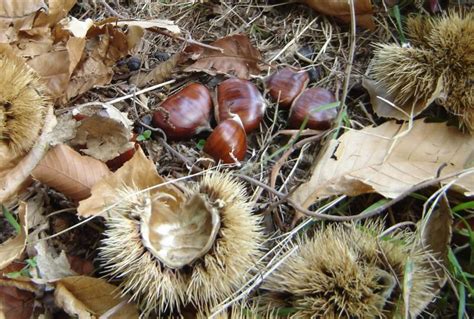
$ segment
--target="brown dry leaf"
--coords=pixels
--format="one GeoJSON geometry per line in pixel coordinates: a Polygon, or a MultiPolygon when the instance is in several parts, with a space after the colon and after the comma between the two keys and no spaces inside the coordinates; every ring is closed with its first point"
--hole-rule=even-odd
{"type": "Polygon", "coordinates": [[[143,29],[151,29],[156,28],[161,29],[165,29],[177,35],[181,32],[179,27],[174,22],[170,20],[160,19],[152,19],[150,20],[121,20],[116,23],[118,26],[122,26],[126,25],[130,27],[139,27],[143,29]]]}
{"type": "Polygon", "coordinates": [[[102,162],[88,156],[83,156],[68,146],[63,144],[59,144],[50,150],[42,161],[38,165],[32,173],[33,177],[43,183],[61,192],[67,196],[75,200],[81,200],[90,196],[92,186],[111,173],[106,165],[102,162]]]}
{"type": "MultiPolygon", "coordinates": [[[[387,122],[377,127],[367,127],[359,131],[352,130],[345,133],[337,140],[332,140],[318,161],[314,169],[310,180],[297,188],[292,198],[306,208],[319,199],[334,195],[345,194],[351,196],[372,192],[376,192],[388,198],[394,198],[418,183],[435,178],[439,169],[444,164],[448,165],[441,170],[440,176],[446,175],[464,170],[473,166],[474,146],[474,137],[463,134],[453,127],[449,127],[444,123],[425,123],[421,120],[413,121],[413,127],[408,131],[408,124],[400,125],[393,122],[387,122]]],[[[458,180],[453,187],[464,192],[467,197],[474,191],[474,179],[471,175],[458,180]]]]}
{"type": "Polygon", "coordinates": [[[436,291],[435,295],[438,295],[439,290],[444,286],[447,280],[447,274],[446,270],[449,264],[448,255],[452,236],[453,218],[446,195],[444,193],[441,199],[439,208],[435,210],[425,219],[421,219],[421,244],[423,248],[432,252],[437,260],[432,260],[426,265],[427,269],[431,269],[433,273],[433,277],[437,278],[436,287],[434,287],[436,291]]]}
{"type": "MultiPolygon", "coordinates": [[[[304,3],[322,14],[335,17],[347,23],[351,21],[350,6],[348,0],[298,0],[298,2],[304,3]]],[[[354,7],[356,18],[356,24],[372,30],[375,26],[372,14],[373,14],[372,1],[370,0],[354,0],[354,7]]]]}
{"type": "Polygon", "coordinates": [[[441,76],[438,80],[437,85],[433,92],[432,96],[426,100],[417,100],[415,104],[407,103],[404,105],[396,105],[392,102],[395,100],[387,91],[387,90],[380,85],[375,81],[365,78],[363,79],[362,84],[369,94],[372,108],[377,115],[381,117],[390,118],[401,120],[408,120],[415,117],[428,107],[433,102],[439,97],[443,89],[443,80],[441,76]]]}
{"type": "Polygon", "coordinates": [[[18,215],[20,220],[20,224],[21,228],[19,233],[13,238],[9,239],[0,245],[0,269],[7,267],[10,263],[21,255],[25,248],[27,239],[28,232],[27,225],[28,215],[27,206],[25,202],[20,202],[18,210],[18,215]]]}
{"type": "Polygon", "coordinates": [[[75,276],[61,279],[55,283],[55,303],[71,316],[77,316],[80,318],[98,318],[106,313],[111,314],[106,318],[138,318],[139,314],[135,303],[127,303],[126,299],[118,297],[118,287],[107,283],[104,279],[82,276],[75,276]],[[115,307],[113,314],[109,312],[115,307]]]}
{"type": "MultiPolygon", "coordinates": [[[[13,158],[13,162],[3,167],[4,163],[0,162],[0,203],[5,202],[11,197],[21,190],[29,179],[32,171],[47,152],[49,146],[50,134],[56,124],[56,118],[53,112],[53,107],[49,106],[45,119],[45,123],[42,129],[41,134],[32,149],[22,158],[13,158]]],[[[8,158],[9,154],[3,154],[9,150],[2,147],[2,143],[0,143],[0,157],[3,161],[4,157],[8,158]]]]}
{"type": "Polygon", "coordinates": [[[48,8],[43,0],[19,1],[4,0],[0,0],[0,43],[9,43],[16,40],[19,30],[28,30],[32,28],[35,20],[36,14],[39,10],[48,8]]]}
{"type": "Polygon", "coordinates": [[[133,122],[128,119],[127,113],[123,113],[114,107],[109,105],[105,105],[94,107],[86,107],[78,109],[74,109],[73,113],[81,114],[86,117],[80,123],[76,130],[75,138],[70,141],[70,144],[80,146],[83,153],[91,156],[104,162],[111,160],[134,147],[134,143],[130,141],[132,134],[132,126],[133,122]]]}
{"type": "Polygon", "coordinates": [[[29,319],[32,317],[33,309],[35,298],[35,294],[29,291],[22,290],[17,288],[13,286],[4,286],[0,284],[0,318],[29,319]]]}
{"type": "Polygon", "coordinates": [[[245,35],[232,35],[220,39],[210,44],[211,46],[223,49],[223,52],[207,48],[199,47],[195,45],[188,46],[185,50],[185,54],[191,55],[191,59],[197,61],[183,70],[187,72],[201,71],[212,75],[223,74],[234,76],[243,79],[249,79],[251,75],[256,75],[260,74],[259,64],[262,59],[260,52],[251,44],[249,38],[245,35]]]}
{"type": "MultiPolygon", "coordinates": [[[[92,195],[79,203],[78,211],[78,215],[82,217],[94,216],[99,214],[108,206],[115,203],[122,198],[118,190],[122,190],[125,185],[140,190],[166,182],[156,171],[155,164],[145,156],[141,148],[135,152],[133,157],[114,173],[106,177],[97,183],[91,190],[92,195]]],[[[165,185],[158,188],[159,191],[166,192],[177,198],[181,196],[179,191],[171,185],[165,185]]]]}

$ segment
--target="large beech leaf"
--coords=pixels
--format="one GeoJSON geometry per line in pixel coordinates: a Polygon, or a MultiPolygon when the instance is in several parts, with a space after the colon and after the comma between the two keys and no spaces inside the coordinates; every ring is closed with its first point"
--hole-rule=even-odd
{"type": "MultiPolygon", "coordinates": [[[[337,140],[332,140],[314,167],[311,179],[297,188],[293,195],[294,199],[304,207],[308,207],[319,199],[334,195],[345,194],[351,196],[372,192],[376,192],[388,198],[394,198],[418,183],[435,178],[442,165],[447,164],[440,172],[440,177],[457,172],[473,166],[474,146],[474,137],[463,134],[454,127],[449,127],[444,123],[426,123],[421,120],[413,121],[413,126],[410,130],[407,124],[401,125],[394,122],[387,122],[377,127],[367,127],[359,131],[352,130],[345,133],[337,140]]],[[[455,182],[454,188],[464,192],[468,196],[473,194],[474,188],[474,175],[470,174],[455,182]]]]}
{"type": "Polygon", "coordinates": [[[10,263],[21,255],[25,248],[27,239],[28,232],[27,223],[27,219],[28,215],[26,203],[22,202],[21,201],[18,211],[20,222],[20,232],[13,238],[9,239],[0,245],[0,270],[9,265],[10,263]]]}
{"type": "Polygon", "coordinates": [[[33,177],[43,183],[61,192],[67,196],[75,200],[81,200],[90,196],[90,191],[93,185],[95,184],[105,176],[109,175],[110,171],[104,163],[89,156],[83,156],[68,146],[63,144],[59,144],[50,150],[32,173],[33,177]]]}
{"type": "MultiPolygon", "coordinates": [[[[344,22],[350,22],[351,18],[350,7],[349,1],[345,0],[298,0],[298,2],[301,2],[309,6],[315,10],[325,15],[332,16],[337,18],[344,22]]],[[[373,11],[372,4],[372,0],[354,0],[354,6],[355,16],[357,24],[366,28],[374,30],[375,26],[372,15],[373,11]]]]}
{"type": "Polygon", "coordinates": [[[184,69],[188,72],[201,71],[212,75],[221,74],[225,74],[237,77],[243,79],[249,79],[251,74],[256,75],[260,74],[260,69],[258,65],[261,61],[261,54],[250,42],[249,38],[244,35],[232,35],[220,39],[210,44],[210,45],[223,50],[223,52],[220,51],[193,45],[186,48],[185,53],[191,54],[191,59],[196,60],[193,64],[184,69]]]}
{"type": "Polygon", "coordinates": [[[126,299],[118,297],[118,288],[102,279],[84,276],[74,276],[61,279],[55,282],[55,291],[54,295],[56,304],[60,307],[67,313],[72,316],[77,316],[80,318],[97,318],[107,313],[107,318],[139,318],[137,307],[134,303],[127,303],[126,299]]]}

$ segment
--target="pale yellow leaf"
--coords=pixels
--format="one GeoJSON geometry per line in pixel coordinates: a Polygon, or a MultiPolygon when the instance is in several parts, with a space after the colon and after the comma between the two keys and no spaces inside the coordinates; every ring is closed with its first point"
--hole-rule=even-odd
{"type": "Polygon", "coordinates": [[[55,303],[71,316],[77,316],[80,318],[98,318],[113,308],[117,306],[116,310],[109,318],[118,318],[129,319],[138,318],[139,314],[135,303],[127,303],[126,299],[118,296],[118,288],[108,283],[103,279],[84,276],[76,276],[64,278],[55,282],[55,303]]]}
{"type": "MultiPolygon", "coordinates": [[[[122,199],[119,191],[126,186],[140,190],[166,182],[156,171],[154,163],[146,157],[142,150],[138,149],[132,158],[128,161],[114,173],[106,177],[97,183],[91,190],[92,195],[79,203],[78,212],[79,216],[85,217],[97,215],[108,206],[113,204],[122,199]]],[[[179,191],[175,189],[172,185],[166,185],[158,188],[161,191],[170,194],[176,198],[182,196],[179,191]]],[[[170,208],[175,210],[176,204],[171,204],[170,208]]]]}
{"type": "Polygon", "coordinates": [[[65,195],[75,200],[80,200],[89,197],[92,186],[111,172],[104,163],[88,156],[83,156],[68,146],[63,144],[59,144],[50,150],[42,161],[38,165],[32,173],[33,177],[43,183],[61,192],[65,195]]]}
{"type": "MultiPolygon", "coordinates": [[[[407,124],[401,125],[391,122],[387,122],[377,127],[367,127],[359,131],[352,130],[345,133],[337,140],[332,140],[314,168],[311,179],[297,188],[292,197],[304,207],[308,207],[319,199],[334,195],[345,194],[351,196],[372,192],[376,192],[388,198],[394,198],[419,183],[435,178],[441,166],[447,164],[441,171],[440,177],[464,170],[473,166],[472,159],[474,155],[474,136],[463,134],[454,127],[449,127],[444,123],[425,123],[421,120],[413,121],[413,126],[410,130],[407,124]]],[[[470,174],[455,182],[453,188],[462,192],[467,196],[471,195],[474,190],[474,175],[470,174]]]]}
{"type": "Polygon", "coordinates": [[[150,20],[121,20],[115,23],[119,26],[123,26],[125,25],[132,26],[136,26],[140,27],[144,29],[155,28],[165,29],[175,34],[180,34],[180,28],[174,22],[170,20],[157,19],[154,19],[150,20]]]}
{"type": "Polygon", "coordinates": [[[26,203],[20,202],[18,211],[18,215],[20,220],[20,232],[13,238],[9,239],[0,245],[0,269],[2,269],[9,265],[11,262],[20,256],[25,248],[28,230],[27,227],[28,212],[26,203]]]}

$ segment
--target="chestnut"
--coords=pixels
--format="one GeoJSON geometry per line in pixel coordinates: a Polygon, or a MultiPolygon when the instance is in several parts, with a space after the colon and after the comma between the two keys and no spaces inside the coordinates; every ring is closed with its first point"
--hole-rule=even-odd
{"type": "Polygon", "coordinates": [[[210,130],[210,118],[212,107],[212,100],[209,91],[204,85],[197,83],[191,83],[177,93],[167,98],[153,114],[152,123],[154,127],[160,128],[166,133],[167,137],[173,140],[178,140],[187,139],[205,130],[210,130]]]}
{"type": "Polygon", "coordinates": [[[325,105],[336,102],[334,95],[328,90],[323,88],[315,87],[306,90],[298,97],[294,101],[290,109],[289,120],[289,126],[292,128],[300,128],[307,116],[309,118],[305,127],[317,130],[325,130],[330,128],[338,113],[337,107],[329,108],[325,108],[325,105]]]}
{"type": "Polygon", "coordinates": [[[275,73],[270,76],[266,82],[266,87],[269,91],[269,95],[271,96],[273,100],[277,101],[281,107],[285,109],[289,109],[293,101],[306,87],[309,81],[309,74],[305,71],[297,71],[289,67],[286,67],[275,73]]]}
{"type": "Polygon", "coordinates": [[[218,85],[216,95],[215,116],[218,123],[219,123],[229,118],[234,114],[239,116],[246,132],[249,133],[258,128],[265,112],[266,106],[263,96],[252,82],[245,80],[235,78],[231,78],[224,81],[218,85]]]}
{"type": "Polygon", "coordinates": [[[246,133],[240,118],[235,114],[230,118],[225,120],[218,124],[218,125],[207,139],[203,149],[204,152],[212,157],[217,161],[221,161],[225,163],[237,163],[245,158],[247,147],[246,133]]]}

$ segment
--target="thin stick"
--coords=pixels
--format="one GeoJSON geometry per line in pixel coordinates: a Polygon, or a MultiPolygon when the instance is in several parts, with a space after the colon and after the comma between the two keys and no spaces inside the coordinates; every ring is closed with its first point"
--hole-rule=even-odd
{"type": "Polygon", "coordinates": [[[333,221],[354,221],[374,217],[400,201],[409,195],[422,189],[439,183],[444,180],[452,178],[457,178],[474,173],[474,169],[471,169],[446,175],[442,177],[431,179],[417,184],[400,194],[398,197],[394,198],[373,210],[349,216],[336,216],[321,214],[311,211],[301,206],[290,198],[289,199],[288,194],[284,194],[253,178],[242,174],[235,174],[235,176],[241,178],[274,194],[285,201],[295,209],[305,215],[322,220],[333,221]]]}

